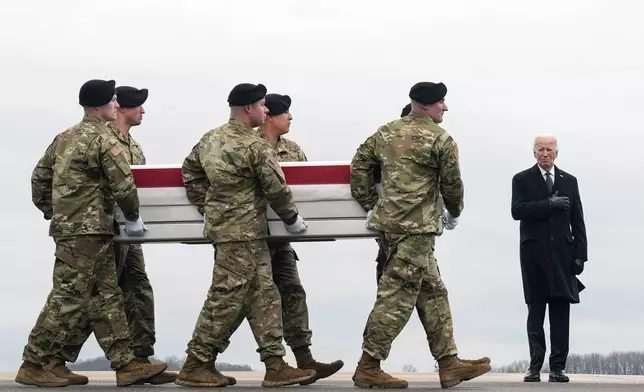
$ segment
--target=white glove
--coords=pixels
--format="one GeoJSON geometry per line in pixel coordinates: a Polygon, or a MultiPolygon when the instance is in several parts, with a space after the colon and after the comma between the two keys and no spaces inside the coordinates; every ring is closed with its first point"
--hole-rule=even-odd
{"type": "Polygon", "coordinates": [[[148,229],[145,225],[140,216],[136,221],[125,220],[126,226],[124,230],[128,236],[138,237],[143,236],[145,231],[148,231],[148,229]]]}
{"type": "Polygon", "coordinates": [[[452,230],[455,229],[459,222],[458,223],[458,218],[456,218],[452,217],[450,213],[445,209],[444,208],[444,213],[442,218],[444,225],[444,229],[448,230],[452,230]]]}
{"type": "Polygon", "coordinates": [[[296,220],[293,224],[289,225],[285,223],[285,227],[288,232],[292,234],[295,234],[303,232],[307,230],[307,225],[306,223],[301,216],[298,215],[296,220]]]}
{"type": "Polygon", "coordinates": [[[367,213],[366,221],[365,223],[365,227],[369,230],[377,230],[376,228],[370,221],[373,211],[374,210],[369,210],[367,213]]]}

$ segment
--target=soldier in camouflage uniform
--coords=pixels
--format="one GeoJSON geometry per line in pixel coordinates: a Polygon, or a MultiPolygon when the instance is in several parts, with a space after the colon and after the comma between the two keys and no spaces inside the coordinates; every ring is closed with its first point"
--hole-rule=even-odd
{"type": "Polygon", "coordinates": [[[416,307],[425,330],[431,353],[438,362],[441,386],[446,389],[490,371],[490,363],[460,360],[457,355],[447,291],[438,272],[436,261],[433,256],[435,237],[438,231],[439,215],[436,205],[442,195],[446,211],[445,224],[454,227],[463,207],[463,185],[460,175],[457,146],[452,137],[438,125],[442,120],[443,113],[447,108],[444,101],[446,86],[441,83],[419,82],[410,89],[411,114],[383,125],[359,147],[351,163],[351,193],[368,213],[369,225],[380,232],[381,245],[387,257],[378,285],[377,299],[366,324],[363,342],[363,352],[353,377],[356,386],[365,388],[372,387],[408,388],[407,381],[395,378],[381,370],[380,362],[388,357],[392,343],[402,330],[416,307]],[[376,193],[372,172],[379,165],[382,171],[381,194],[376,193]]]}
{"type": "MultiPolygon", "coordinates": [[[[265,86],[244,83],[234,87],[228,97],[231,115],[227,123],[206,133],[199,142],[197,158],[201,168],[192,177],[205,175],[208,185],[202,210],[205,214],[204,236],[210,240],[216,248],[212,283],[186,351],[188,355],[175,383],[184,386],[207,386],[214,387],[230,385],[230,380],[215,368],[215,357],[226,342],[230,331],[242,312],[246,312],[251,328],[259,347],[258,351],[267,369],[262,386],[275,387],[295,384],[312,380],[316,375],[315,370],[307,370],[290,367],[284,360],[282,313],[280,294],[272,278],[271,257],[266,241],[267,233],[266,213],[268,204],[284,222],[287,231],[294,233],[306,231],[306,224],[299,214],[273,148],[268,141],[259,137],[253,128],[262,125],[266,116],[265,100],[266,90],[265,86]]],[[[183,166],[184,178],[191,179],[190,168],[183,166]]]]}
{"type": "MultiPolygon", "coordinates": [[[[268,245],[271,256],[273,279],[280,293],[282,304],[282,317],[284,328],[284,338],[294,354],[299,369],[315,369],[316,377],[300,384],[304,385],[311,384],[319,379],[328,377],[341,369],[345,362],[339,360],[329,363],[320,363],[313,358],[310,350],[312,333],[310,329],[306,293],[301,283],[297,267],[298,255],[288,242],[275,243],[271,241],[268,245]]],[[[268,94],[265,98],[265,104],[269,112],[266,122],[256,131],[259,137],[269,142],[275,151],[279,162],[307,161],[307,157],[298,144],[282,136],[289,132],[291,117],[290,111],[291,99],[288,95],[268,94]]],[[[199,145],[198,143],[184,161],[184,181],[188,197],[202,212],[206,189],[209,184],[198,159],[199,145]],[[198,173],[198,178],[191,174],[198,173]]],[[[223,353],[230,343],[229,339],[247,316],[242,312],[231,328],[225,341],[216,354],[223,353]]]]}
{"type": "MultiPolygon", "coordinates": [[[[453,230],[459,222],[455,219],[447,221],[445,209],[442,195],[439,193],[436,208],[439,218],[437,228],[435,235],[438,237],[442,235],[444,229],[453,230]]],[[[376,271],[377,283],[378,283],[383,272],[386,263],[389,259],[387,254],[388,250],[385,246],[381,245],[380,238],[376,239],[379,246],[378,254],[376,260],[377,266],[376,271]]],[[[484,357],[474,360],[461,359],[461,361],[477,364],[486,363],[490,363],[491,359],[488,357],[484,357]]],[[[410,114],[411,110],[411,104],[407,104],[401,111],[401,118],[410,114]]],[[[432,256],[436,265],[436,272],[440,277],[440,271],[437,260],[433,254],[432,256]]],[[[422,311],[417,302],[416,306],[419,316],[422,311]]],[[[436,341],[429,339],[429,343],[431,344],[436,341]]],[[[421,322],[424,322],[421,317],[421,322]]]]}
{"type": "MultiPolygon", "coordinates": [[[[155,332],[154,301],[153,290],[146,272],[142,246],[138,244],[115,243],[116,274],[118,283],[123,293],[124,307],[130,330],[131,338],[130,346],[133,351],[137,361],[150,364],[149,357],[154,355],[155,332]]],[[[108,122],[107,126],[113,136],[124,149],[124,155],[130,165],[146,165],[146,159],[139,143],[135,141],[130,132],[130,127],[140,125],[145,111],[142,106],[148,98],[148,89],[138,89],[128,86],[120,86],[115,89],[119,106],[116,120],[108,122]]],[[[77,343],[63,348],[58,356],[49,364],[51,368],[65,367],[65,361],[70,362],[76,361],[83,345],[92,333],[92,328],[89,324],[83,329],[78,331],[77,343]]],[[[156,385],[170,383],[176,379],[178,373],[166,371],[144,382],[156,385]]],[[[72,385],[81,385],[87,383],[87,376],[77,375],[66,369],[67,377],[72,385]]]]}
{"type": "MultiPolygon", "coordinates": [[[[436,236],[441,236],[444,228],[448,230],[453,230],[456,225],[452,225],[445,227],[445,222],[444,205],[442,195],[438,194],[438,201],[436,205],[436,210],[439,215],[438,225],[437,227],[436,236]]],[[[376,240],[379,246],[379,251],[376,260],[377,265],[376,270],[376,281],[379,282],[387,257],[384,247],[380,246],[381,242],[378,237],[376,240]]],[[[402,108],[400,117],[402,118],[410,114],[411,110],[411,104],[408,104],[402,108]]],[[[485,357],[479,360],[489,362],[489,358],[485,357]]],[[[438,275],[440,275],[440,271],[438,265],[437,266],[438,275]]],[[[380,171],[380,165],[375,169],[380,171]]]]}
{"type": "Polygon", "coordinates": [[[114,206],[116,202],[125,214],[127,235],[141,236],[147,229],[139,215],[139,202],[135,185],[123,148],[105,126],[105,122],[116,119],[117,104],[114,81],[90,80],[82,86],[79,93],[79,103],[86,110],[82,121],[56,136],[32,173],[32,201],[51,222],[49,232],[56,244],[52,289],[25,346],[22,364],[15,379],[17,383],[45,387],[70,385],[66,367],[48,367],[62,348],[75,344],[75,332],[91,324],[99,344],[116,373],[117,385],[125,386],[149,379],[163,372],[167,367],[166,363],[146,364],[137,362],[129,345],[130,339],[121,290],[117,285],[113,246],[114,226],[114,206]]]}
{"type": "MultiPolygon", "coordinates": [[[[387,260],[387,256],[379,238],[377,238],[376,241],[379,247],[378,250],[378,254],[376,260],[376,283],[380,280],[385,263],[387,260]]],[[[444,217],[443,212],[444,206],[443,202],[442,195],[438,195],[439,200],[436,206],[436,209],[439,214],[438,228],[436,233],[436,237],[442,235],[443,230],[444,226],[444,217]]],[[[410,114],[411,110],[411,104],[408,104],[403,107],[400,116],[402,118],[410,114]]],[[[380,166],[377,166],[376,170],[380,173],[380,166]]],[[[437,270],[440,276],[440,272],[437,264],[437,270]]]]}
{"type": "MultiPolygon", "coordinates": [[[[442,196],[439,192],[436,210],[439,217],[436,233],[437,238],[443,234],[443,229],[453,230],[459,222],[453,218],[450,222],[446,222],[445,209],[442,196]]],[[[386,263],[389,259],[387,254],[388,250],[385,245],[384,247],[379,237],[376,240],[379,246],[376,261],[376,282],[378,283],[382,275],[386,263]]],[[[488,357],[484,357],[474,360],[461,359],[461,361],[475,363],[490,363],[491,359],[488,357]]],[[[400,117],[404,117],[410,114],[411,110],[411,104],[408,104],[402,109],[400,117]]],[[[440,271],[437,259],[433,255],[436,266],[436,272],[440,277],[440,271]]],[[[419,315],[421,314],[422,310],[416,303],[416,307],[419,315]]],[[[429,339],[429,343],[431,344],[435,340],[429,339]]],[[[375,169],[380,172],[380,165],[375,169]]],[[[421,322],[424,322],[421,317],[421,322]]],[[[366,334],[366,327],[364,333],[366,334]]]]}

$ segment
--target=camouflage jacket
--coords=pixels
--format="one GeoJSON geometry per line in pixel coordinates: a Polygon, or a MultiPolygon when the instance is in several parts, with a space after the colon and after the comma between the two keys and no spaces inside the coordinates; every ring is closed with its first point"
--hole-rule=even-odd
{"type": "Polygon", "coordinates": [[[216,130],[212,130],[205,133],[200,141],[194,146],[189,154],[184,160],[182,166],[182,178],[186,195],[191,204],[195,205],[200,214],[205,215],[205,200],[210,184],[207,176],[204,170],[199,156],[199,152],[201,141],[216,130]]]}
{"type": "Polygon", "coordinates": [[[127,158],[130,165],[146,165],[146,159],[141,147],[139,144],[129,133],[126,135],[122,132],[120,130],[116,124],[112,122],[108,122],[107,125],[108,128],[111,132],[117,139],[121,145],[125,150],[125,155],[127,158]]]}
{"type": "Polygon", "coordinates": [[[394,233],[440,233],[439,218],[441,209],[440,194],[447,210],[455,217],[459,216],[463,208],[464,190],[459,165],[457,144],[449,134],[428,117],[412,114],[388,123],[382,126],[359,147],[351,162],[351,193],[366,211],[373,209],[371,221],[378,230],[394,233]],[[380,164],[382,174],[380,197],[376,192],[373,170],[380,164]]]}
{"type": "MultiPolygon", "coordinates": [[[[280,135],[276,141],[273,147],[278,157],[279,162],[290,162],[307,161],[307,158],[304,152],[301,148],[297,143],[286,138],[280,135]]],[[[261,127],[257,129],[257,133],[259,137],[268,140],[264,133],[261,127]]]]}
{"type": "Polygon", "coordinates": [[[237,121],[231,121],[206,133],[184,161],[182,168],[183,179],[188,198],[198,204],[203,196],[195,194],[206,188],[203,202],[205,217],[204,236],[215,243],[237,241],[244,241],[267,238],[266,214],[268,203],[280,218],[290,224],[298,214],[289,186],[286,183],[275,152],[267,141],[258,137],[254,130],[237,121]]]}
{"type": "Polygon", "coordinates": [[[94,234],[114,234],[114,203],[118,203],[127,218],[135,221],[138,217],[139,200],[131,171],[123,149],[116,138],[112,136],[102,120],[96,117],[84,116],[81,122],[57,135],[50,144],[32,172],[32,201],[44,214],[45,219],[51,219],[49,234],[54,237],[61,237],[94,234]]]}
{"type": "MultiPolygon", "coordinates": [[[[192,204],[196,206],[199,212],[203,215],[204,211],[205,196],[210,184],[201,164],[198,153],[200,144],[198,142],[193,148],[188,156],[184,160],[182,167],[182,172],[184,185],[187,197],[192,204]]],[[[307,157],[299,145],[295,142],[280,136],[273,148],[277,154],[278,162],[307,161],[307,157]]],[[[261,127],[255,130],[260,138],[268,141],[261,127]]],[[[212,130],[203,135],[205,136],[214,131],[212,130]]]]}
{"type": "MultiPolygon", "coordinates": [[[[278,157],[279,162],[292,162],[307,161],[307,158],[304,152],[297,143],[282,136],[277,138],[277,139],[273,147],[278,157]]],[[[270,252],[272,258],[277,252],[292,251],[294,252],[289,242],[272,242],[268,244],[270,252]]],[[[268,140],[264,132],[261,126],[257,131],[259,137],[268,140]]],[[[294,255],[297,259],[297,254],[294,255]]]]}

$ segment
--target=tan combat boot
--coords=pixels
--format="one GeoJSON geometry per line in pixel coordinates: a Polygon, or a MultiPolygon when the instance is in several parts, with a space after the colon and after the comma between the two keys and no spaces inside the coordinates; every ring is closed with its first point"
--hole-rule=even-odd
{"type": "MultiPolygon", "coordinates": [[[[147,383],[154,385],[160,385],[174,382],[179,374],[175,372],[165,371],[149,379],[136,382],[136,385],[143,385],[147,383]]],[[[140,363],[149,364],[151,363],[147,357],[137,357],[135,360],[140,363]]]]}
{"type": "Polygon", "coordinates": [[[396,378],[381,370],[379,360],[370,356],[367,352],[363,352],[355,372],[352,378],[356,387],[363,388],[380,388],[403,389],[408,388],[408,382],[405,380],[396,378]]]}
{"type": "Polygon", "coordinates": [[[464,381],[467,381],[482,375],[490,371],[491,367],[489,363],[480,363],[478,364],[470,363],[460,360],[455,354],[439,360],[439,378],[443,389],[449,388],[457,385],[464,381]]]}
{"type": "Polygon", "coordinates": [[[284,361],[282,357],[276,356],[272,356],[265,359],[266,373],[261,387],[278,387],[296,384],[306,382],[312,380],[316,375],[316,371],[311,369],[300,369],[291,367],[284,361]]]}
{"type": "Polygon", "coordinates": [[[140,363],[135,360],[133,360],[125,366],[117,370],[116,373],[117,386],[121,387],[135,384],[140,381],[145,381],[163,372],[167,367],[166,363],[160,363],[152,364],[140,363]]]}
{"type": "Polygon", "coordinates": [[[174,383],[181,386],[196,387],[224,387],[229,385],[227,378],[220,373],[214,366],[214,360],[207,362],[203,362],[189,354],[186,360],[174,383]]]}
{"type": "Polygon", "coordinates": [[[73,372],[66,366],[64,362],[57,360],[52,360],[49,364],[44,367],[48,371],[60,378],[68,379],[71,385],[85,385],[89,383],[88,377],[73,372]]]}
{"type": "Polygon", "coordinates": [[[316,371],[316,376],[311,380],[299,383],[301,385],[309,385],[320,379],[328,377],[337,372],[343,367],[344,363],[343,361],[339,360],[326,364],[315,361],[310,351],[309,347],[304,347],[293,349],[293,352],[296,359],[298,368],[301,369],[311,369],[316,371]]]}
{"type": "MultiPolygon", "coordinates": [[[[220,374],[224,376],[227,380],[228,381],[228,385],[231,386],[236,384],[236,379],[233,377],[229,376],[219,373],[220,374]]],[[[216,354],[213,360],[216,365],[216,363],[217,355],[216,357],[216,354]]]]}
{"type": "Polygon", "coordinates": [[[42,387],[64,387],[69,385],[70,381],[67,379],[59,377],[39,365],[36,365],[26,361],[24,361],[20,367],[14,381],[22,385],[42,387]]]}
{"type": "Polygon", "coordinates": [[[488,357],[486,356],[481,358],[473,360],[464,359],[460,359],[461,362],[478,365],[479,364],[489,364],[491,361],[492,360],[488,357]]]}

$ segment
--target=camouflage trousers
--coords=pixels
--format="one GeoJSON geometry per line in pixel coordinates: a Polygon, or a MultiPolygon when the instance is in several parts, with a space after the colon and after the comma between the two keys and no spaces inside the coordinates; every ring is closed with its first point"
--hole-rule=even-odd
{"type": "MultiPolygon", "coordinates": [[[[284,340],[292,350],[302,347],[307,347],[311,345],[312,332],[309,327],[309,317],[305,291],[300,280],[297,265],[298,257],[294,250],[289,243],[280,243],[276,244],[269,244],[273,280],[278,288],[282,304],[282,316],[284,340]]],[[[223,353],[229,345],[229,339],[249,314],[249,304],[245,304],[244,308],[229,331],[227,337],[220,347],[216,347],[216,354],[223,353]]]]}
{"type": "Polygon", "coordinates": [[[125,366],[135,358],[129,346],[130,340],[121,289],[117,286],[112,236],[89,235],[66,238],[55,238],[56,246],[52,289],[29,337],[23,353],[23,360],[38,365],[46,365],[57,357],[63,348],[75,344],[76,332],[89,326],[94,333],[97,341],[115,371],[125,366]]]}
{"type": "MultiPolygon", "coordinates": [[[[149,357],[154,355],[155,333],[154,304],[153,290],[146,272],[142,246],[138,244],[132,244],[114,243],[114,250],[118,284],[122,291],[125,311],[131,337],[130,346],[136,357],[149,357]]],[[[84,328],[74,331],[72,343],[61,349],[57,359],[60,361],[75,362],[83,346],[93,331],[91,325],[87,324],[84,328]]]]}
{"type": "Polygon", "coordinates": [[[458,353],[454,339],[451,312],[446,290],[439,273],[436,261],[433,255],[435,236],[431,234],[402,234],[382,233],[380,239],[380,247],[386,258],[378,284],[377,299],[367,321],[363,335],[363,350],[375,358],[384,360],[388,357],[393,340],[398,336],[408,321],[415,307],[425,331],[431,353],[436,360],[458,353]]]}
{"type": "Polygon", "coordinates": [[[258,347],[257,351],[262,361],[271,356],[285,356],[285,349],[283,345],[282,305],[279,292],[273,280],[270,252],[265,240],[240,242],[216,243],[215,260],[212,282],[189,343],[186,353],[194,356],[202,362],[208,362],[213,360],[217,352],[226,347],[240,317],[245,312],[258,347]]]}
{"type": "MultiPolygon", "coordinates": [[[[388,259],[387,251],[387,247],[382,245],[380,238],[376,238],[376,241],[379,247],[378,250],[378,254],[376,258],[376,283],[378,283],[382,275],[384,267],[388,259]]],[[[438,275],[440,276],[440,269],[438,265],[437,259],[434,257],[436,263],[436,267],[438,275]]]]}

